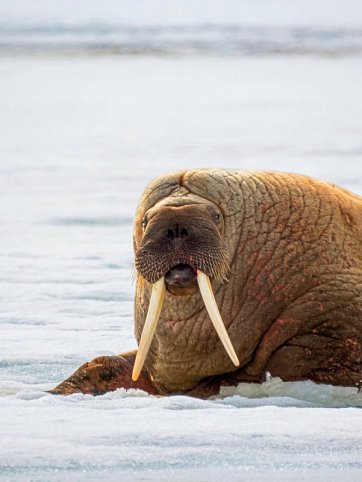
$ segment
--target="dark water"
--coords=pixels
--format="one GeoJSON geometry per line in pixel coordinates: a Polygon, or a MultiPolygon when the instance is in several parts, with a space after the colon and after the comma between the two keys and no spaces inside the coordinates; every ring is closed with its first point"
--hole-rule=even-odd
{"type": "Polygon", "coordinates": [[[147,1],[107,0],[100,2],[88,0],[79,1],[63,0],[13,0],[0,2],[0,53],[35,53],[144,54],[167,55],[175,54],[242,55],[290,55],[295,54],[334,55],[362,55],[362,4],[356,0],[267,0],[207,0],[182,1],[166,0],[147,1]]]}
{"type": "Polygon", "coordinates": [[[303,54],[326,55],[362,55],[362,29],[291,27],[248,26],[232,23],[228,25],[208,24],[199,24],[190,26],[179,24],[164,26],[137,26],[107,23],[80,23],[72,26],[63,23],[23,24],[8,24],[0,23],[0,53],[55,53],[120,54],[134,55],[141,54],[166,55],[178,54],[255,55],[282,55],[303,54]]]}

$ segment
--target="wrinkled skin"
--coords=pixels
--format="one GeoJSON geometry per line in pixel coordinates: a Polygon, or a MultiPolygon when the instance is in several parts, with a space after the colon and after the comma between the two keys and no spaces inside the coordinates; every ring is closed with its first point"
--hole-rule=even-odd
{"type": "Polygon", "coordinates": [[[309,379],[319,383],[361,387],[362,377],[362,198],[338,187],[303,176],[282,173],[212,170],[196,170],[173,173],[157,178],[146,189],[141,199],[135,220],[134,243],[138,275],[135,299],[135,335],[139,342],[148,307],[152,283],[179,262],[192,264],[187,246],[166,262],[162,256],[167,249],[167,243],[179,227],[197,244],[204,243],[201,250],[217,252],[218,260],[215,267],[198,257],[193,268],[203,269],[211,278],[216,300],[225,325],[240,361],[240,367],[234,367],[213,328],[194,279],[185,287],[168,285],[159,322],[140,377],[135,383],[130,378],[135,352],[112,357],[101,357],[84,366],[51,392],[65,394],[76,392],[101,393],[118,388],[141,388],[153,394],[183,393],[203,397],[217,393],[221,385],[235,385],[241,381],[262,382],[267,372],[286,381],[309,379]],[[152,259],[158,257],[153,267],[152,259]]]}

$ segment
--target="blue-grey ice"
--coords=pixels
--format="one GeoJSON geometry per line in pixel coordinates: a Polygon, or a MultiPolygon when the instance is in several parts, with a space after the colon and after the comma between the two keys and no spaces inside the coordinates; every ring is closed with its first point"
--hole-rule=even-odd
{"type": "Polygon", "coordinates": [[[224,388],[219,397],[204,401],[180,396],[159,399],[138,391],[119,390],[96,398],[79,394],[68,397],[52,396],[45,393],[87,360],[136,348],[133,332],[133,279],[132,224],[137,201],[146,183],[154,176],[173,169],[214,166],[253,169],[275,169],[303,173],[336,183],[362,195],[362,5],[359,0],[247,1],[101,1],[14,0],[0,3],[0,397],[0,480],[13,481],[101,480],[154,481],[285,481],[362,481],[362,394],[355,388],[319,386],[310,382],[286,383],[274,378],[263,384],[224,388]]]}

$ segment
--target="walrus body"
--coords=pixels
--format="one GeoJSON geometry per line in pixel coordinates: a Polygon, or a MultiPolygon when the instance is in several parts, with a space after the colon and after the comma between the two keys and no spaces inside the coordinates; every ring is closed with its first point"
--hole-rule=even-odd
{"type": "Polygon", "coordinates": [[[148,310],[152,287],[159,280],[164,280],[166,289],[157,327],[148,352],[144,352],[145,362],[141,373],[131,378],[136,352],[110,357],[100,357],[84,365],[52,392],[66,394],[76,392],[101,393],[118,388],[141,388],[153,394],[187,393],[202,397],[217,393],[221,384],[236,384],[241,381],[262,382],[267,372],[286,381],[311,379],[316,382],[348,386],[362,386],[362,198],[336,186],[299,175],[265,172],[214,170],[193,170],[173,173],[157,178],[147,187],[141,199],[137,212],[134,232],[137,278],[135,301],[135,335],[139,343],[148,310]],[[198,286],[201,275],[210,280],[221,316],[239,363],[232,362],[213,327],[198,286]]]}

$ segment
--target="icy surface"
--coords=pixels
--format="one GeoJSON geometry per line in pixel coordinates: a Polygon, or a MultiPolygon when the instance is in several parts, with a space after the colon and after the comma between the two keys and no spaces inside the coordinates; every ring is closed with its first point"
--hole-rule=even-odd
{"type": "MultiPolygon", "coordinates": [[[[154,176],[171,169],[214,166],[253,169],[275,169],[303,173],[336,183],[362,195],[362,66],[359,10],[361,2],[296,1],[292,9],[281,1],[229,2],[233,7],[225,12],[222,2],[211,1],[204,20],[202,2],[195,1],[191,10],[177,14],[177,25],[184,25],[183,56],[81,55],[84,37],[75,33],[74,55],[60,55],[57,49],[34,56],[32,48],[9,56],[10,49],[0,49],[0,247],[0,479],[11,481],[93,480],[202,481],[225,479],[229,481],[362,480],[362,394],[355,389],[316,385],[312,383],[286,383],[274,378],[260,386],[242,384],[235,389],[224,388],[219,398],[205,401],[184,397],[156,398],[137,391],[119,391],[95,398],[88,396],[54,397],[45,393],[87,360],[99,355],[109,355],[134,348],[133,326],[132,225],[137,201],[146,183],[154,176]],[[314,37],[311,56],[284,51],[254,57],[251,52],[222,56],[223,45],[216,55],[185,54],[199,27],[191,34],[190,25],[200,25],[205,21],[214,24],[211,52],[224,25],[277,27],[290,34],[295,26],[332,32],[331,49],[339,28],[342,42],[357,42],[359,49],[330,56],[318,54],[326,47],[325,41],[314,37]],[[234,13],[242,5],[240,22],[234,13]]],[[[70,2],[13,1],[0,3],[1,18],[8,26],[25,29],[31,24],[42,36],[50,22],[71,23],[76,30],[98,18],[103,25],[170,25],[169,2],[159,2],[159,21],[153,20],[148,2],[125,2],[122,16],[112,2],[79,2],[77,8],[69,8],[70,2]]],[[[9,32],[0,29],[0,48],[9,32]]],[[[25,46],[32,45],[34,30],[25,40],[25,46]]],[[[282,30],[273,30],[268,38],[275,39],[282,30]]]]}

